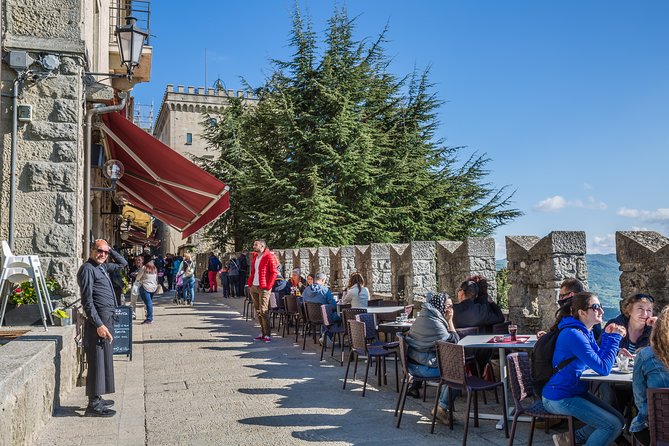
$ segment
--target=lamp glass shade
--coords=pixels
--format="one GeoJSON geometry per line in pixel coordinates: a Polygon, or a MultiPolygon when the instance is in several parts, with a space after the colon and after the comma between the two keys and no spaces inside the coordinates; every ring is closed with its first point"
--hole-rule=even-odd
{"type": "Polygon", "coordinates": [[[117,40],[120,52],[121,63],[127,67],[129,72],[138,65],[141,55],[145,39],[149,34],[135,26],[137,20],[133,17],[129,16],[126,19],[127,24],[121,27],[116,27],[116,32],[117,40]]]}

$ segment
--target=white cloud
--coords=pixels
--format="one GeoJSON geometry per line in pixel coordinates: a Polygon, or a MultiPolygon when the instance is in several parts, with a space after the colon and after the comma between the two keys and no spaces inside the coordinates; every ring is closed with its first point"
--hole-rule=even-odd
{"type": "Polygon", "coordinates": [[[583,183],[583,188],[586,190],[591,190],[593,189],[591,185],[588,183],[583,183]]]}
{"type": "Polygon", "coordinates": [[[557,195],[545,199],[536,204],[534,208],[542,212],[555,212],[567,206],[567,202],[561,195],[557,195]]]}
{"type": "Polygon", "coordinates": [[[669,208],[659,208],[655,210],[642,210],[624,207],[617,210],[617,215],[624,217],[642,219],[640,220],[648,222],[665,223],[669,223],[669,208]]]}
{"type": "Polygon", "coordinates": [[[589,196],[585,201],[578,199],[568,201],[563,196],[558,195],[544,199],[534,206],[534,209],[543,212],[556,212],[566,207],[586,209],[597,210],[605,210],[609,207],[606,203],[596,200],[593,196],[589,196]]]}
{"type": "Polygon", "coordinates": [[[588,247],[588,254],[605,254],[612,253],[616,252],[615,247],[615,236],[613,233],[609,233],[602,236],[594,236],[591,242],[588,247]]]}

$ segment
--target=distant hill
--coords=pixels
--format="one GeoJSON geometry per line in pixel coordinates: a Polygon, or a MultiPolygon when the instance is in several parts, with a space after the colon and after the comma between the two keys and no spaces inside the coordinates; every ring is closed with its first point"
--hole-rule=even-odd
{"type": "MultiPolygon", "coordinates": [[[[619,280],[620,276],[619,265],[616,259],[616,254],[613,253],[609,254],[590,254],[586,255],[586,260],[588,272],[588,280],[589,290],[597,294],[605,309],[605,319],[609,319],[614,317],[619,313],[620,289],[620,284],[619,280]]],[[[507,262],[506,259],[496,260],[496,266],[498,270],[506,267],[507,262]]]]}

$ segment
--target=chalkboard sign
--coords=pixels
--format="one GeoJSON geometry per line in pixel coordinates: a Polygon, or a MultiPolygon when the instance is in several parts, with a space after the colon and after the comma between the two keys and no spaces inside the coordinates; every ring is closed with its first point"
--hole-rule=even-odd
{"type": "Polygon", "coordinates": [[[132,309],[128,306],[122,306],[115,309],[113,337],[113,355],[127,355],[131,361],[132,359],[132,309]]]}

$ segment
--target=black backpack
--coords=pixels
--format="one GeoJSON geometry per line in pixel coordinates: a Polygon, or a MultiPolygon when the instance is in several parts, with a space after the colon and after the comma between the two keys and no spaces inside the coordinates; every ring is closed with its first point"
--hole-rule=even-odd
{"type": "Polygon", "coordinates": [[[565,367],[575,359],[575,357],[571,357],[563,360],[555,367],[552,366],[556,345],[561,329],[555,329],[550,331],[538,339],[531,353],[531,373],[533,381],[533,389],[536,397],[541,397],[543,388],[553,375],[565,367]]]}

